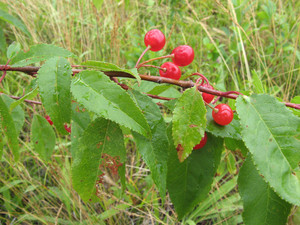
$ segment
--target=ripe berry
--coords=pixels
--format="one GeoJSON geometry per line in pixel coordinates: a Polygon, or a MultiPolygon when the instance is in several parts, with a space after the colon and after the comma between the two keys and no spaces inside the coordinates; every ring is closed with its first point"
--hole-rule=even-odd
{"type": "Polygon", "coordinates": [[[193,48],[187,45],[183,45],[175,48],[172,52],[173,55],[174,53],[174,57],[172,59],[175,64],[179,66],[186,66],[193,62],[194,57],[194,53],[193,48]]]}
{"type": "Polygon", "coordinates": [[[205,133],[203,138],[201,139],[200,143],[193,147],[195,148],[192,149],[196,150],[204,147],[207,141],[207,134],[205,133]]]}
{"type": "Polygon", "coordinates": [[[212,116],[216,123],[223,126],[228,125],[233,119],[233,112],[231,108],[228,105],[224,104],[220,104],[214,107],[218,110],[216,113],[214,109],[212,112],[212,116]]]}
{"type": "Polygon", "coordinates": [[[164,35],[161,31],[157,29],[154,29],[147,32],[144,38],[144,42],[146,46],[150,45],[151,46],[150,50],[155,52],[160,50],[164,47],[166,40],[164,35]]]}
{"type": "MultiPolygon", "coordinates": [[[[214,95],[206,93],[203,92],[202,95],[203,99],[206,103],[210,103],[214,98],[214,95]]],[[[201,86],[206,87],[211,89],[215,89],[209,84],[205,83],[201,86]]]]}
{"type": "Polygon", "coordinates": [[[71,126],[68,127],[67,124],[64,124],[64,126],[65,130],[69,133],[71,133],[71,126]]]}
{"type": "Polygon", "coordinates": [[[49,123],[50,125],[54,125],[53,124],[52,120],[51,120],[49,115],[46,115],[45,118],[49,123]]]}
{"type": "Polygon", "coordinates": [[[181,75],[181,71],[179,67],[173,63],[171,62],[167,62],[161,65],[162,68],[166,68],[166,72],[162,71],[164,70],[159,70],[160,76],[173,79],[178,80],[180,79],[181,75]]]}

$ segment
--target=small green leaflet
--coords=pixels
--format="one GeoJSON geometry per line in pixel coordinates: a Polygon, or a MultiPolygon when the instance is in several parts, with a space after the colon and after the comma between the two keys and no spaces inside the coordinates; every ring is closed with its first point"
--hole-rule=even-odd
{"type": "Polygon", "coordinates": [[[183,216],[189,212],[198,204],[208,196],[214,176],[219,164],[223,147],[223,139],[214,136],[208,133],[207,136],[207,142],[205,146],[198,150],[193,150],[192,154],[182,163],[178,159],[177,152],[174,145],[170,145],[168,166],[167,185],[170,197],[177,213],[179,221],[183,216]]]}
{"type": "Polygon", "coordinates": [[[12,59],[17,55],[21,48],[21,47],[20,43],[16,42],[14,42],[10,45],[9,46],[7,50],[7,58],[11,60],[12,59]]]}
{"type": "Polygon", "coordinates": [[[55,146],[56,140],[55,133],[52,127],[45,118],[39,115],[34,115],[31,127],[31,142],[35,150],[40,156],[43,160],[47,161],[51,161],[51,156],[55,146]]]}
{"type": "MultiPolygon", "coordinates": [[[[23,109],[19,106],[18,106],[13,109],[14,110],[9,110],[10,113],[14,122],[17,134],[18,135],[20,133],[25,121],[25,115],[23,109]]],[[[10,109],[11,105],[12,105],[17,101],[5,95],[3,95],[3,100],[8,108],[10,109]]]]}
{"type": "Polygon", "coordinates": [[[181,152],[180,161],[184,161],[191,153],[194,146],[198,144],[204,136],[206,125],[206,109],[202,97],[201,93],[195,88],[197,87],[193,87],[186,90],[178,100],[176,104],[175,108],[173,112],[173,126],[172,130],[173,138],[175,146],[181,145],[181,152]]]}
{"type": "Polygon", "coordinates": [[[71,94],[70,89],[72,70],[70,65],[68,61],[64,58],[57,57],[47,60],[38,72],[37,80],[39,88],[39,92],[42,100],[43,105],[45,108],[47,113],[60,133],[67,134],[64,127],[64,123],[70,123],[71,117],[71,94]]]}
{"type": "Polygon", "coordinates": [[[255,93],[256,93],[260,94],[265,92],[264,89],[263,85],[261,81],[261,78],[260,78],[255,70],[252,70],[253,80],[253,84],[255,93]]]}
{"type": "Polygon", "coordinates": [[[17,67],[19,67],[24,66],[43,61],[50,59],[54,57],[64,57],[62,58],[70,57],[74,57],[74,54],[67,50],[57,46],[49,44],[40,44],[32,46],[28,51],[21,51],[15,56],[11,62],[12,66],[17,67]]]}
{"type": "Polygon", "coordinates": [[[285,200],[295,205],[300,205],[300,185],[299,178],[294,174],[294,170],[297,169],[300,158],[300,141],[295,138],[298,133],[297,131],[300,126],[300,118],[296,117],[291,111],[286,108],[284,104],[279,102],[273,97],[266,95],[254,95],[250,97],[239,96],[236,103],[237,112],[239,116],[242,130],[242,135],[244,142],[251,154],[255,165],[264,178],[276,192],[280,196],[285,200]]]}
{"type": "Polygon", "coordinates": [[[97,199],[96,194],[96,188],[97,180],[99,180],[99,176],[103,173],[99,167],[103,160],[101,157],[104,153],[109,155],[113,157],[119,157],[120,162],[124,164],[126,157],[126,152],[124,144],[122,131],[116,123],[110,121],[103,118],[98,118],[92,122],[84,132],[80,140],[80,146],[75,156],[72,167],[72,177],[73,185],[75,189],[79,194],[84,201],[94,201],[97,199]]]}
{"type": "Polygon", "coordinates": [[[102,4],[103,4],[103,0],[92,0],[93,3],[97,10],[101,10],[102,4]]]}
{"type": "Polygon", "coordinates": [[[18,19],[15,17],[0,9],[0,19],[5,21],[13,25],[18,28],[23,32],[29,36],[31,36],[23,22],[18,19]]]}
{"type": "Polygon", "coordinates": [[[14,121],[11,114],[9,113],[9,109],[4,100],[5,97],[9,98],[9,97],[2,94],[1,96],[0,94],[0,117],[2,126],[2,130],[7,139],[7,143],[14,156],[15,161],[18,161],[19,159],[19,149],[18,134],[15,125],[14,121]]]}
{"type": "Polygon", "coordinates": [[[84,71],[79,73],[77,79],[73,79],[71,88],[74,98],[80,103],[88,110],[95,113],[99,116],[109,119],[133,130],[147,137],[151,136],[151,132],[148,124],[144,116],[141,111],[133,101],[127,92],[118,85],[112,81],[103,73],[99,71],[84,71]]]}
{"type": "Polygon", "coordinates": [[[114,64],[101,61],[87,61],[81,64],[82,65],[91,67],[94,69],[101,70],[99,71],[106,72],[123,72],[131,75],[136,78],[139,85],[140,85],[141,81],[141,79],[138,73],[136,68],[130,69],[123,69],[114,64]]]}
{"type": "Polygon", "coordinates": [[[38,88],[37,87],[31,91],[23,96],[23,97],[19,99],[11,104],[9,110],[10,108],[10,112],[11,111],[17,106],[24,102],[26,100],[30,100],[37,96],[38,92],[38,88]]]}
{"type": "Polygon", "coordinates": [[[234,117],[231,123],[225,126],[218,125],[214,120],[212,116],[212,109],[208,108],[207,109],[207,116],[206,114],[207,122],[207,128],[206,126],[207,131],[213,134],[213,135],[225,138],[225,137],[232,138],[239,140],[241,140],[240,128],[240,124],[236,115],[234,117]]]}
{"type": "Polygon", "coordinates": [[[142,110],[151,129],[152,134],[152,138],[143,136],[133,131],[133,136],[136,142],[138,150],[142,156],[147,165],[150,169],[152,177],[160,193],[161,198],[164,200],[166,193],[167,164],[168,158],[168,154],[167,150],[169,146],[165,122],[157,105],[153,102],[151,98],[135,90],[131,90],[130,93],[132,97],[137,103],[137,104],[142,110]]]}
{"type": "Polygon", "coordinates": [[[246,225],[270,225],[268,224],[277,225],[285,225],[291,209],[291,205],[280,198],[263,179],[259,174],[253,163],[251,159],[251,155],[249,153],[239,173],[238,182],[239,191],[242,198],[244,207],[243,216],[243,220],[246,225]]]}
{"type": "Polygon", "coordinates": [[[3,30],[0,26],[0,51],[4,53],[5,53],[7,44],[6,42],[6,38],[4,34],[3,30]]]}

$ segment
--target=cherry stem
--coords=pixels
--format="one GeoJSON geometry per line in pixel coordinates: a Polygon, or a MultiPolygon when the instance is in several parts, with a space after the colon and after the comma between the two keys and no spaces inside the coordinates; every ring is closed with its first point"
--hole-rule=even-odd
{"type": "Polygon", "coordinates": [[[0,84],[5,77],[7,72],[8,65],[10,61],[10,58],[4,66],[3,71],[2,69],[3,73],[3,74],[0,79],[0,84]]]}
{"type": "Polygon", "coordinates": [[[141,67],[143,65],[156,60],[168,58],[174,58],[174,54],[170,54],[170,55],[163,56],[155,58],[150,59],[141,63],[137,66],[136,67],[137,69],[141,67]]]}
{"type": "Polygon", "coordinates": [[[138,68],[145,67],[151,67],[159,69],[163,71],[164,72],[168,71],[167,70],[167,68],[163,68],[158,66],[152,65],[142,65],[138,68]]]}
{"type": "Polygon", "coordinates": [[[137,68],[139,63],[140,62],[142,58],[145,54],[151,47],[149,44],[147,47],[140,56],[135,66],[135,68],[137,68]]]}
{"type": "Polygon", "coordinates": [[[220,101],[218,100],[222,97],[220,96],[219,96],[211,103],[214,104],[218,101],[220,101]]]}
{"type": "Polygon", "coordinates": [[[209,83],[209,82],[207,78],[202,74],[195,72],[197,73],[194,73],[190,76],[196,75],[201,77],[198,79],[197,79],[196,83],[199,83],[200,80],[202,80],[202,83],[201,84],[202,86],[205,80],[208,85],[209,83]]]}
{"type": "MultiPolygon", "coordinates": [[[[183,88],[190,88],[196,85],[195,83],[191,81],[177,80],[172,79],[158,76],[153,76],[140,74],[141,79],[144,80],[153,82],[158,83],[164,83],[176,85],[183,88]]],[[[224,92],[198,85],[200,86],[197,87],[199,91],[217,96],[234,99],[236,99],[238,96],[243,94],[235,91],[224,92]]],[[[16,71],[23,72],[31,76],[35,77],[35,75],[41,67],[28,66],[22,67],[12,67],[8,65],[7,66],[3,65],[0,65],[0,71],[16,71]]],[[[119,71],[103,71],[103,73],[110,77],[121,77],[134,78],[132,75],[125,72],[119,71]]],[[[300,110],[300,104],[286,102],[282,102],[288,107],[294,108],[300,110]]],[[[73,69],[72,71],[74,75],[85,70],[80,69],[73,69]]]]}
{"type": "Polygon", "coordinates": [[[216,114],[219,110],[215,108],[208,104],[209,103],[204,102],[206,106],[207,106],[213,110],[213,112],[214,110],[216,114]]]}

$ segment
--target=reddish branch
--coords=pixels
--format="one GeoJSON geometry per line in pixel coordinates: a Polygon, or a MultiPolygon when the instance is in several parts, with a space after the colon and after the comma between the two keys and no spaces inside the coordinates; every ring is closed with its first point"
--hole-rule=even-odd
{"type": "MultiPolygon", "coordinates": [[[[196,84],[192,81],[188,81],[176,80],[157,76],[141,75],[140,76],[142,80],[144,80],[159,83],[166,83],[175,85],[179,86],[183,88],[188,88],[192,87],[196,84]]],[[[236,99],[240,93],[234,91],[224,92],[212,89],[199,85],[198,88],[199,91],[211,94],[216,96],[225,97],[227,98],[236,99]]],[[[0,65],[0,70],[5,71],[19,71],[34,76],[38,71],[40,67],[27,66],[25,67],[12,67],[8,65],[0,65]]],[[[111,71],[109,72],[102,72],[105,74],[110,77],[123,77],[134,78],[132,75],[124,72],[115,71],[111,71]]],[[[300,109],[300,104],[288,103],[284,103],[286,106],[297,109],[300,109]]],[[[73,75],[83,71],[82,69],[73,69],[73,75]]],[[[164,100],[170,100],[170,98],[164,98],[164,100]]],[[[157,96],[161,99],[164,97],[162,97],[157,96]]],[[[154,96],[149,96],[152,97],[154,96]]]]}

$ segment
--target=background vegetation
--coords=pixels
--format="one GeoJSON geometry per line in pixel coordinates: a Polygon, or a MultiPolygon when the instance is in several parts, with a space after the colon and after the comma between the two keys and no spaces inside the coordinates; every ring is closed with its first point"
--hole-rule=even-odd
{"type": "MultiPolygon", "coordinates": [[[[258,93],[262,90],[285,101],[290,101],[295,96],[300,94],[300,52],[299,48],[300,28],[300,2],[296,0],[272,0],[184,1],[177,0],[169,1],[149,0],[145,1],[129,0],[116,1],[112,0],[101,1],[83,0],[0,0],[0,8],[24,23],[24,29],[9,23],[0,15],[0,29],[1,65],[6,63],[6,47],[14,41],[18,41],[25,50],[31,45],[39,43],[50,43],[66,48],[79,57],[71,63],[76,64],[89,59],[111,62],[129,68],[134,66],[140,54],[145,48],[143,41],[144,34],[150,29],[158,28],[166,35],[167,43],[164,49],[159,53],[149,52],[144,59],[167,54],[178,45],[187,44],[195,49],[195,60],[191,65],[183,69],[184,74],[183,79],[195,71],[202,73],[213,83],[215,88],[223,91],[232,90],[258,93]]],[[[102,192],[102,197],[98,204],[84,204],[72,188],[70,174],[70,137],[60,137],[50,164],[46,164],[34,153],[30,144],[30,131],[31,115],[35,112],[45,115],[43,107],[23,105],[28,113],[20,138],[22,145],[22,162],[15,164],[10,153],[6,151],[0,162],[0,223],[25,224],[171,224],[178,223],[172,206],[168,200],[162,205],[158,194],[147,169],[141,159],[130,136],[125,140],[128,152],[127,169],[127,191],[122,195],[119,183],[112,177],[107,177],[102,192]]],[[[184,219],[184,224],[235,224],[242,223],[241,215],[242,207],[237,190],[235,174],[240,165],[240,154],[233,154],[226,149],[214,184],[209,197],[184,219]]],[[[23,74],[10,72],[0,86],[0,92],[21,96],[33,79],[23,74]]],[[[300,215],[294,208],[289,223],[296,224],[300,221],[300,215]]],[[[168,97],[178,96],[180,90],[173,88],[161,94],[168,97]]],[[[159,75],[157,70],[140,70],[145,73],[150,71],[151,75],[159,75]]],[[[240,149],[234,145],[231,150],[240,149]]],[[[141,87],[146,89],[147,85],[141,87]]]]}

